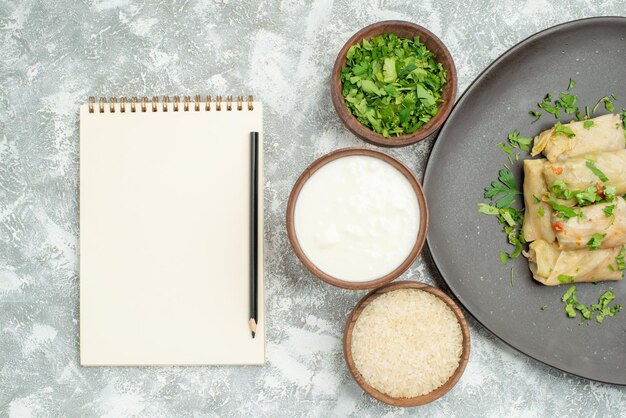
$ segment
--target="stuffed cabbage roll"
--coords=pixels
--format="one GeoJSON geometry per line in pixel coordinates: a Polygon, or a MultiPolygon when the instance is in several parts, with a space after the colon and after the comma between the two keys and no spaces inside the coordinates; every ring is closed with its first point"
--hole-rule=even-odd
{"type": "Polygon", "coordinates": [[[621,150],[610,152],[602,152],[589,154],[579,157],[570,158],[563,162],[549,163],[545,164],[543,172],[546,183],[549,189],[557,182],[561,181],[565,183],[565,187],[570,190],[582,191],[594,186],[601,181],[600,177],[588,166],[590,160],[593,164],[608,180],[602,183],[605,186],[612,186],[616,188],[616,193],[621,195],[626,193],[626,148],[621,150]]]}
{"type": "Polygon", "coordinates": [[[551,206],[541,200],[546,190],[543,171],[545,159],[524,160],[524,177],[523,190],[525,205],[525,212],[523,225],[524,237],[528,242],[540,239],[550,243],[554,241],[555,237],[555,233],[551,225],[551,218],[552,210],[551,206]]]}
{"type": "Polygon", "coordinates": [[[552,221],[560,248],[566,250],[573,250],[589,248],[598,248],[602,249],[620,246],[626,243],[626,201],[618,196],[613,202],[595,204],[580,208],[581,216],[572,217],[567,220],[559,219],[553,212],[552,221]]]}
{"type": "Polygon", "coordinates": [[[557,249],[555,245],[538,240],[530,244],[528,255],[530,268],[533,274],[534,279],[547,286],[552,286],[574,282],[595,282],[607,280],[622,280],[623,272],[618,269],[616,259],[622,247],[591,251],[587,250],[580,250],[570,251],[557,249]]]}
{"type": "Polygon", "coordinates": [[[585,121],[575,121],[561,126],[558,132],[554,127],[541,133],[535,138],[532,152],[533,156],[543,152],[544,156],[551,162],[563,161],[568,158],[601,151],[616,151],[625,148],[624,130],[620,116],[613,114],[608,114],[585,121]],[[589,128],[583,127],[586,122],[589,128]],[[573,136],[567,135],[570,130],[573,136]],[[589,121],[594,123],[589,127],[589,121]]]}

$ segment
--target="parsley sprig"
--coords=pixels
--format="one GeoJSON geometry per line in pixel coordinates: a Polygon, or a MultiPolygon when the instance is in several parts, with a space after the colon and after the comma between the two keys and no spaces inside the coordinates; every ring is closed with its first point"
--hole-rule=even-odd
{"type": "Polygon", "coordinates": [[[491,200],[493,204],[478,203],[478,213],[496,216],[499,223],[503,225],[503,231],[506,235],[509,243],[514,246],[514,250],[508,254],[502,251],[500,253],[500,260],[504,265],[508,259],[513,259],[519,257],[526,242],[524,238],[522,230],[523,220],[523,211],[512,207],[516,195],[523,194],[518,188],[512,173],[509,168],[504,168],[499,171],[498,181],[494,181],[484,190],[484,197],[491,200]]]}
{"type": "Polygon", "coordinates": [[[518,188],[512,173],[510,169],[504,168],[499,171],[498,181],[493,181],[484,191],[484,197],[491,200],[495,201],[495,206],[498,208],[503,208],[510,207],[513,202],[516,195],[523,194],[518,188]]]}

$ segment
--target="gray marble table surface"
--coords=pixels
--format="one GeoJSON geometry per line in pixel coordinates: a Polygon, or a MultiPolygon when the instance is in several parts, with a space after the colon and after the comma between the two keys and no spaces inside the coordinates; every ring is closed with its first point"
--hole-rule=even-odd
{"type": "MultiPolygon", "coordinates": [[[[225,416],[384,416],[407,415],[459,417],[476,416],[626,416],[626,389],[576,378],[536,362],[506,346],[471,318],[472,355],[459,385],[437,402],[415,409],[401,409],[383,405],[364,394],[349,375],[342,357],[341,341],[345,318],[364,293],[338,289],[314,279],[295,258],[285,234],[285,207],[290,188],[301,171],[315,158],[340,147],[364,145],[341,126],[329,98],[329,76],[337,51],[354,32],[367,24],[392,18],[413,21],[430,29],[448,45],[458,69],[459,93],[499,54],[533,33],[562,22],[595,15],[625,15],[622,0],[393,1],[295,0],[246,2],[234,1],[70,1],[0,1],[0,417],[142,416],[151,417],[225,416]],[[265,177],[266,220],[267,365],[259,367],[80,368],[78,352],[78,106],[90,96],[179,95],[196,94],[251,94],[265,103],[266,160],[265,177]]],[[[433,142],[432,138],[417,145],[389,151],[421,175],[433,142]]],[[[424,253],[403,277],[442,286],[443,282],[424,253]]]]}

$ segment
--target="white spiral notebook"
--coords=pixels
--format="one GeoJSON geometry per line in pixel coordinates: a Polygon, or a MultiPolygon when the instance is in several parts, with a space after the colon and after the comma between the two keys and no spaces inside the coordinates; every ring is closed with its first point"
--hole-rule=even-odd
{"type": "MultiPolygon", "coordinates": [[[[262,175],[258,183],[259,196],[258,243],[259,252],[258,319],[256,338],[252,339],[249,327],[250,167],[250,132],[258,131],[263,150],[262,103],[242,100],[196,98],[130,99],[91,100],[80,108],[80,357],[82,366],[119,365],[192,365],[263,364],[265,357],[265,334],[263,270],[262,175]]],[[[263,172],[261,151],[259,173],[263,172]]]]}

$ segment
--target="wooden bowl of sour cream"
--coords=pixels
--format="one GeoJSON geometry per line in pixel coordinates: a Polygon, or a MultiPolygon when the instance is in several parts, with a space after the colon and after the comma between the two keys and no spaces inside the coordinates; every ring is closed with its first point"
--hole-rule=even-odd
{"type": "Polygon", "coordinates": [[[365,148],[356,147],[341,149],[327,154],[313,162],[299,177],[293,188],[288,201],[286,219],[288,238],[297,256],[313,275],[332,285],[353,290],[372,289],[393,281],[409,268],[422,250],[427,231],[428,211],[425,196],[420,183],[410,169],[397,159],[382,152],[365,148]]]}

